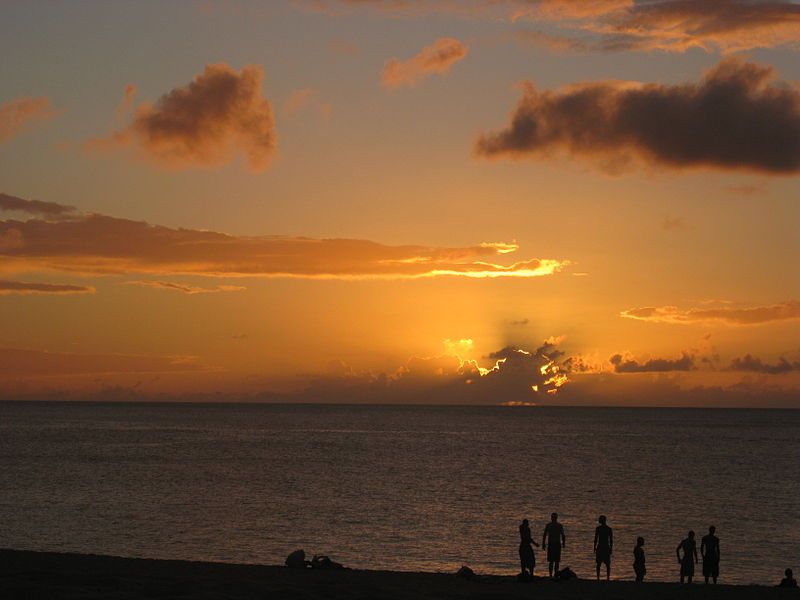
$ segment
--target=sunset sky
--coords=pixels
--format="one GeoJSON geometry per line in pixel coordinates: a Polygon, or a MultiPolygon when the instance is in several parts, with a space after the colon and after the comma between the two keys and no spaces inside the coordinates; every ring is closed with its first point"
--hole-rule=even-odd
{"type": "Polygon", "coordinates": [[[239,400],[331,402],[800,406],[800,3],[777,0],[278,0],[267,2],[98,2],[5,2],[0,5],[0,302],[0,399],[239,400]]]}

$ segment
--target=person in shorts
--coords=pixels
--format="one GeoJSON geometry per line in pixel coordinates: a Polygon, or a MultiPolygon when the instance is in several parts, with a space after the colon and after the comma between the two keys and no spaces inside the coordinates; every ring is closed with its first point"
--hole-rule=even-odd
{"type": "Polygon", "coordinates": [[[698,560],[697,550],[694,531],[690,530],[687,537],[679,543],[676,549],[677,558],[680,565],[680,582],[684,583],[685,579],[691,585],[694,574],[695,566],[698,560]]]}
{"type": "Polygon", "coordinates": [[[545,528],[542,539],[542,548],[547,550],[547,555],[549,576],[552,578],[554,574],[558,574],[562,548],[565,548],[565,535],[563,525],[558,522],[558,513],[551,513],[551,521],[545,528]]]}
{"type": "Polygon", "coordinates": [[[599,582],[601,565],[605,563],[606,569],[606,579],[610,581],[611,556],[613,548],[613,533],[612,528],[607,525],[607,516],[601,515],[598,520],[600,524],[595,530],[594,543],[594,551],[596,558],[596,577],[599,582]]]}
{"type": "Polygon", "coordinates": [[[710,526],[708,535],[704,536],[701,541],[701,548],[700,550],[703,561],[703,574],[705,579],[705,583],[709,584],[710,577],[715,585],[719,576],[720,552],[719,539],[715,534],[715,526],[710,526]]]}

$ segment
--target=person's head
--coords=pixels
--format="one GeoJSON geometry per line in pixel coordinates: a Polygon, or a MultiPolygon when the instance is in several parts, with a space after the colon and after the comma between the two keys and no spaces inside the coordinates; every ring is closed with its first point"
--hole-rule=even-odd
{"type": "Polygon", "coordinates": [[[529,523],[528,519],[523,519],[522,523],[524,526],[528,526],[529,524],[529,523]]]}
{"type": "Polygon", "coordinates": [[[637,546],[643,546],[645,543],[645,539],[641,536],[637,538],[637,546]]]}
{"type": "Polygon", "coordinates": [[[711,525],[709,528],[709,533],[713,535],[713,533],[714,535],[716,530],[715,526],[711,525]]]}
{"type": "Polygon", "coordinates": [[[694,539],[695,535],[695,532],[692,530],[691,529],[688,533],[688,538],[690,539],[694,539]]]}
{"type": "Polygon", "coordinates": [[[554,512],[551,515],[551,520],[552,522],[556,522],[558,519],[558,514],[554,512]]]}
{"type": "Polygon", "coordinates": [[[604,515],[600,515],[598,519],[598,520],[601,525],[605,525],[607,521],[607,517],[604,515]]]}
{"type": "Polygon", "coordinates": [[[793,572],[791,568],[787,568],[785,571],[785,575],[787,579],[792,579],[793,577],[793,572]]]}

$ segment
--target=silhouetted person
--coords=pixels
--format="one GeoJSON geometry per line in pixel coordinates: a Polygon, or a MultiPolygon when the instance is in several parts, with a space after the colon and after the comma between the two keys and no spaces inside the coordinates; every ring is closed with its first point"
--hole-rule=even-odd
{"type": "Polygon", "coordinates": [[[551,521],[545,528],[542,539],[542,548],[547,550],[547,559],[549,564],[548,568],[550,577],[553,577],[554,572],[558,574],[562,548],[565,547],[566,540],[563,526],[558,521],[558,513],[551,513],[551,521]]]}
{"type": "Polygon", "coordinates": [[[791,588],[797,588],[798,584],[796,580],[793,576],[793,572],[791,568],[787,568],[785,571],[785,577],[781,581],[778,587],[791,588]]]}
{"type": "Polygon", "coordinates": [[[608,518],[604,515],[601,515],[598,520],[600,524],[595,531],[594,541],[593,545],[596,558],[596,573],[597,579],[599,582],[601,564],[605,564],[606,568],[606,578],[610,581],[610,572],[611,556],[613,548],[613,529],[606,524],[608,518]]]}
{"type": "Polygon", "coordinates": [[[529,572],[533,577],[535,566],[535,556],[533,546],[539,545],[533,541],[528,519],[524,519],[519,527],[520,539],[519,551],[521,571],[523,575],[529,572]]]}
{"type": "Polygon", "coordinates": [[[694,576],[695,565],[698,561],[698,558],[694,531],[690,530],[687,537],[677,546],[676,551],[677,556],[680,566],[680,582],[684,583],[685,578],[690,585],[694,576]]]}
{"type": "Polygon", "coordinates": [[[636,577],[636,582],[643,582],[646,572],[646,564],[644,548],[645,541],[643,537],[637,537],[637,544],[633,551],[634,559],[633,567],[636,577]]]}
{"type": "Polygon", "coordinates": [[[703,559],[703,574],[705,579],[705,583],[708,584],[709,578],[713,578],[713,583],[716,584],[719,574],[720,552],[719,543],[719,539],[715,534],[716,528],[710,525],[708,534],[702,538],[700,551],[703,559]]]}

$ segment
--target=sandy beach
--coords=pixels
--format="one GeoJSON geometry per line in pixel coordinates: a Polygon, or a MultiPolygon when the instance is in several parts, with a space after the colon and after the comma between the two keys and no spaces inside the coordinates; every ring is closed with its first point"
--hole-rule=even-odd
{"type": "Polygon", "coordinates": [[[269,566],[122,558],[105,556],[0,550],[0,599],[119,599],[132,600],[156,598],[242,599],[371,599],[380,598],[406,600],[442,598],[467,600],[513,598],[566,599],[570,600],[721,599],[785,598],[798,596],[797,590],[787,590],[762,586],[707,586],[702,583],[682,586],[676,583],[652,583],[575,581],[518,583],[513,576],[480,576],[468,581],[451,574],[355,570],[328,571],[316,570],[294,570],[279,566],[269,566]]]}

